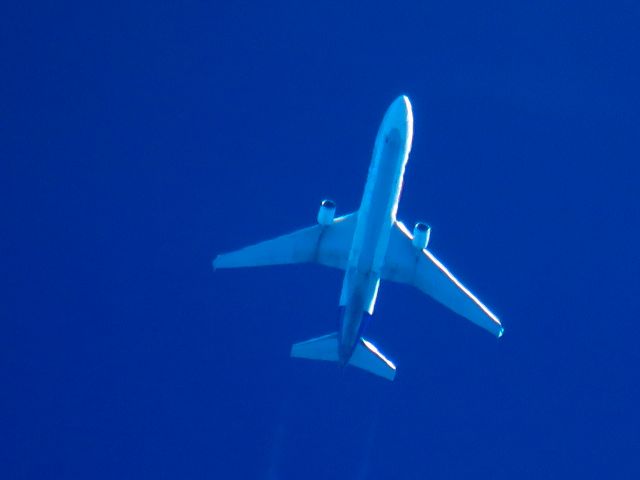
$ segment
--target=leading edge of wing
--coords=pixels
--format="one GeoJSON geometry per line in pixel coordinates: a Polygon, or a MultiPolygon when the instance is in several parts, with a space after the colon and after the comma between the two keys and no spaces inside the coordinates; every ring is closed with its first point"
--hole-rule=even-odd
{"type": "Polygon", "coordinates": [[[503,335],[504,331],[500,321],[495,314],[494,314],[471,292],[458,280],[450,272],[431,252],[425,249],[424,253],[435,266],[440,269],[442,273],[446,275],[452,283],[466,295],[494,324],[497,328],[497,330],[491,329],[490,331],[495,334],[499,338],[503,335]]]}
{"type": "Polygon", "coordinates": [[[412,236],[406,227],[400,222],[396,222],[391,237],[383,271],[381,278],[412,285],[453,311],[500,338],[504,331],[499,319],[472,293],[428,250],[418,250],[412,244],[412,236]]]}

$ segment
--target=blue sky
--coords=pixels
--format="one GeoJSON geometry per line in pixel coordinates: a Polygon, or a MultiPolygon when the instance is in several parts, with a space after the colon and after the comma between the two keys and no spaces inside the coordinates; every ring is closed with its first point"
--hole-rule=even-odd
{"type": "Polygon", "coordinates": [[[640,473],[638,256],[639,224],[639,8],[634,2],[407,2],[396,3],[212,2],[127,2],[105,5],[42,2],[2,8],[0,135],[3,275],[0,370],[5,386],[0,400],[1,478],[408,478],[632,478],[640,473]],[[368,335],[399,366],[396,382],[388,383],[358,371],[287,358],[291,343],[336,329],[341,273],[312,265],[212,273],[210,261],[218,253],[314,223],[321,198],[333,198],[342,214],[358,207],[375,135],[386,106],[401,92],[411,97],[415,120],[414,141],[398,215],[407,225],[419,220],[432,224],[431,250],[502,319],[506,332],[500,342],[412,289],[384,283],[368,335]]]}

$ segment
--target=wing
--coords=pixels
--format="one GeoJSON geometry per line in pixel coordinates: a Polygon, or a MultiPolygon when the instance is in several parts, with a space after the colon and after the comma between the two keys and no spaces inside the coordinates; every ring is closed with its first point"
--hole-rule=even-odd
{"type": "Polygon", "coordinates": [[[356,212],[336,219],[329,226],[317,225],[303,229],[232,252],[217,256],[213,263],[213,268],[226,268],[249,267],[312,262],[331,267],[344,269],[347,263],[356,224],[356,212]]]}
{"type": "Polygon", "coordinates": [[[444,265],[427,250],[417,250],[412,243],[412,236],[402,223],[396,222],[392,230],[384,267],[380,278],[413,285],[453,311],[499,337],[504,333],[499,319],[451,274],[444,265]]]}

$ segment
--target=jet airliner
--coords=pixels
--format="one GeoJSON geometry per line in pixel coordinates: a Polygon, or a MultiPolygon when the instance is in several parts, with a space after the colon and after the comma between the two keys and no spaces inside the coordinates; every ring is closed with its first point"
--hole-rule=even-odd
{"type": "Polygon", "coordinates": [[[235,251],[217,256],[213,262],[213,269],[305,263],[316,263],[345,271],[339,303],[342,313],[338,331],[292,345],[291,357],[337,362],[343,366],[351,365],[390,380],[395,379],[396,367],[371,342],[362,337],[365,317],[373,315],[380,282],[386,280],[412,285],[458,314],[499,337],[504,333],[499,319],[452,275],[446,267],[427,249],[431,230],[430,226],[418,222],[411,233],[396,217],[405,169],[412,143],[413,131],[413,116],[409,99],[404,95],[397,98],[387,110],[378,131],[360,208],[355,212],[335,218],[335,202],[328,200],[322,201],[318,212],[316,225],[235,251]]]}

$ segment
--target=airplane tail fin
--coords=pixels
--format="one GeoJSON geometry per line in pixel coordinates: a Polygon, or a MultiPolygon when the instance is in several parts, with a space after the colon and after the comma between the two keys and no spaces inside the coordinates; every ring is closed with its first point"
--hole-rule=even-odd
{"type": "MultiPolygon", "coordinates": [[[[370,342],[362,337],[356,346],[348,364],[382,377],[392,381],[395,377],[397,367],[390,361],[370,342]]],[[[292,357],[316,360],[332,361],[336,362],[339,361],[338,345],[338,333],[329,334],[292,345],[291,354],[292,357]]]]}

